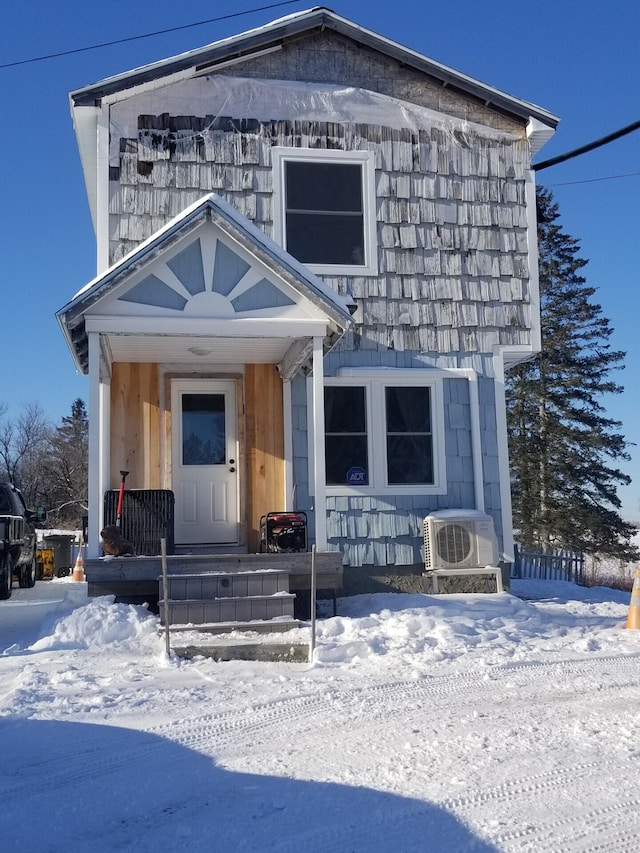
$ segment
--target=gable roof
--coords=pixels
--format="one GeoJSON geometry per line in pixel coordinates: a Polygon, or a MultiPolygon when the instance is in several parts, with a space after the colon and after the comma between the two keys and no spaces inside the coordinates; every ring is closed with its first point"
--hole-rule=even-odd
{"type": "Polygon", "coordinates": [[[72,107],[97,106],[103,98],[164,78],[185,73],[200,73],[252,57],[259,53],[278,48],[283,41],[324,29],[336,32],[390,57],[407,66],[427,75],[445,86],[456,89],[500,111],[527,121],[532,117],[554,128],[559,120],[556,116],[537,106],[507,94],[346,19],[326,7],[317,7],[275,20],[268,24],[179,55],[126,72],[74,91],[70,95],[72,107]]]}
{"type": "Polygon", "coordinates": [[[316,7],[309,10],[283,17],[265,25],[184,53],[113,76],[71,92],[69,96],[77,140],[94,226],[97,227],[97,199],[98,161],[96,147],[100,111],[111,103],[163,86],[227,68],[244,61],[279,50],[288,41],[326,30],[339,34],[391,58],[404,66],[424,75],[435,84],[474,99],[479,103],[528,125],[532,152],[536,152],[552,135],[559,119],[544,109],[500,91],[346,19],[324,7],[316,7]]]}
{"type": "Polygon", "coordinates": [[[85,325],[85,315],[112,290],[169,249],[174,244],[197,227],[209,215],[222,231],[255,257],[258,262],[272,270],[282,281],[315,306],[327,320],[327,345],[332,345],[352,324],[351,316],[356,304],[349,298],[342,297],[279,246],[231,205],[215,194],[209,194],[187,208],[161,229],[139,245],[125,257],[84,286],[56,315],[78,368],[85,373],[88,368],[88,340],[85,325]]]}

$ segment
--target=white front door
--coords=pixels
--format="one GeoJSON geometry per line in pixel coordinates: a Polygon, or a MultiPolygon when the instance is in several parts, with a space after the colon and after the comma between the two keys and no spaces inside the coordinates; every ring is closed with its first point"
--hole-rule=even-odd
{"type": "Polygon", "coordinates": [[[175,544],[232,544],[238,542],[238,483],[236,386],[234,381],[224,380],[185,379],[172,381],[172,486],[175,496],[175,544]]]}

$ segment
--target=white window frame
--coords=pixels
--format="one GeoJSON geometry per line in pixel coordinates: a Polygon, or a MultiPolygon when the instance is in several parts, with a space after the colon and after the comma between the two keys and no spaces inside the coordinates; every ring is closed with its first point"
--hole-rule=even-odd
{"type": "Polygon", "coordinates": [[[378,275],[376,227],[375,168],[374,153],[370,151],[337,151],[321,149],[274,147],[272,151],[273,179],[273,206],[274,240],[286,250],[285,195],[285,166],[287,162],[294,160],[310,162],[323,162],[335,164],[361,164],[362,170],[363,214],[363,231],[365,263],[361,265],[325,264],[304,264],[308,269],[317,274],[332,275],[378,275]]]}
{"type": "MultiPolygon", "coordinates": [[[[367,436],[369,465],[369,482],[368,486],[326,485],[327,496],[386,495],[438,495],[447,493],[446,472],[443,375],[422,376],[419,371],[390,369],[376,372],[345,368],[339,370],[337,377],[325,377],[324,386],[352,386],[365,387],[367,436]],[[430,484],[387,484],[386,416],[385,387],[428,387],[431,391],[431,421],[434,483],[430,484]]],[[[311,410],[308,405],[308,423],[309,447],[313,446],[315,432],[311,410]]],[[[313,476],[310,468],[310,493],[314,492],[313,476]]]]}

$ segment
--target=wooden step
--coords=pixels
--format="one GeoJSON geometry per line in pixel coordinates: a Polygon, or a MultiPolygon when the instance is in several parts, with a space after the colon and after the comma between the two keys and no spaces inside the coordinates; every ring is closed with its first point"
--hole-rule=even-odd
{"type": "MultiPolygon", "coordinates": [[[[193,632],[208,634],[228,634],[238,631],[248,631],[262,634],[269,633],[283,633],[301,627],[301,623],[297,618],[281,617],[265,620],[217,622],[188,625],[170,624],[169,629],[170,633],[193,632]]],[[[164,626],[160,633],[164,633],[164,626]]]]}
{"type": "Polygon", "coordinates": [[[310,648],[308,643],[260,643],[238,642],[236,643],[198,643],[172,646],[172,650],[177,656],[188,659],[202,656],[219,661],[242,660],[265,662],[308,662],[310,658],[310,648]]]}
{"type": "MultiPolygon", "coordinates": [[[[224,554],[176,554],[167,556],[168,573],[172,575],[188,575],[206,573],[238,574],[248,571],[283,571],[289,574],[288,588],[290,592],[309,591],[311,583],[311,552],[302,553],[224,554]]],[[[133,557],[99,557],[85,559],[85,575],[88,581],[88,596],[114,595],[117,601],[139,604],[150,602],[155,608],[158,598],[158,579],[162,573],[162,558],[158,555],[133,557]]],[[[317,589],[332,592],[335,613],[336,591],[343,587],[343,567],[340,551],[316,553],[317,589]]]]}
{"type": "MultiPolygon", "coordinates": [[[[294,594],[283,592],[271,595],[238,596],[207,599],[168,599],[168,620],[170,625],[180,624],[185,625],[189,624],[200,625],[206,623],[234,622],[239,623],[294,616],[294,594]]],[[[164,603],[160,601],[160,624],[164,624],[165,612],[164,603]]]]}
{"type": "Polygon", "coordinates": [[[243,623],[233,622],[186,626],[182,625],[169,625],[170,649],[179,657],[190,659],[201,656],[220,661],[239,660],[297,662],[308,662],[310,658],[309,642],[287,640],[286,632],[302,626],[298,620],[281,618],[243,623]],[[258,641],[241,636],[242,631],[269,635],[269,639],[258,641]],[[229,636],[238,632],[240,636],[229,636]]]}
{"type": "MultiPolygon", "coordinates": [[[[289,592],[289,573],[282,570],[257,569],[236,572],[218,571],[202,571],[185,574],[168,574],[167,579],[169,598],[173,600],[202,600],[256,596],[269,596],[289,592]]],[[[159,582],[159,598],[164,599],[164,590],[161,576],[159,582]]]]}

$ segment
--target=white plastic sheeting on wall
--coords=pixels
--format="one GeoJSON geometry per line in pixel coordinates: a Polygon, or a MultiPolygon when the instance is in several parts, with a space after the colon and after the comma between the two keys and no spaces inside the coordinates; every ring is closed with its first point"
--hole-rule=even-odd
{"type": "Polygon", "coordinates": [[[415,131],[435,128],[450,134],[453,144],[468,147],[472,138],[482,137],[506,142],[517,139],[515,135],[454,117],[362,88],[290,81],[256,79],[216,75],[170,83],[154,90],[131,95],[125,100],[113,104],[111,108],[112,140],[111,156],[116,164],[119,156],[119,137],[136,137],[138,132],[138,116],[168,114],[174,116],[192,115],[211,118],[210,129],[221,116],[267,122],[278,120],[327,121],[344,124],[368,124],[415,131]]]}

